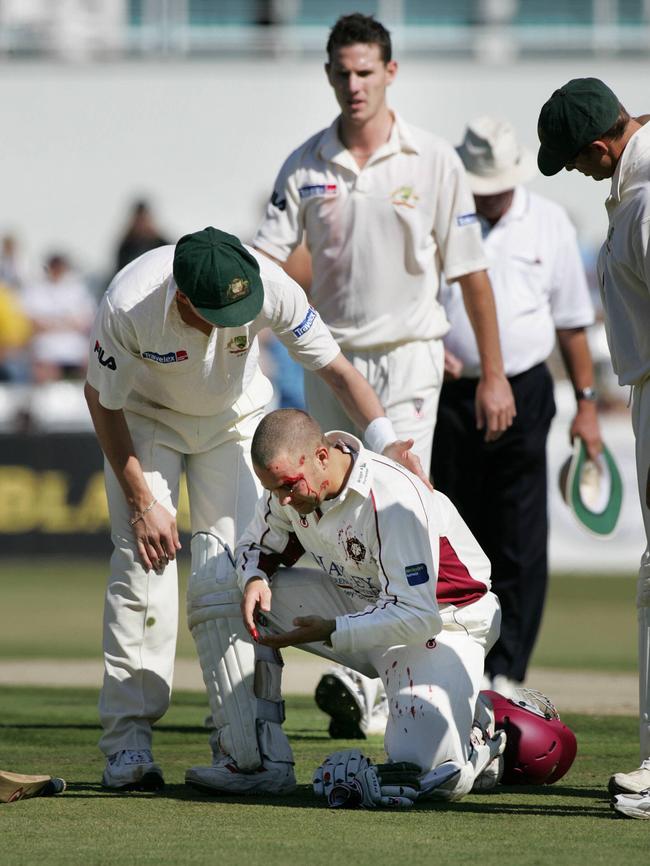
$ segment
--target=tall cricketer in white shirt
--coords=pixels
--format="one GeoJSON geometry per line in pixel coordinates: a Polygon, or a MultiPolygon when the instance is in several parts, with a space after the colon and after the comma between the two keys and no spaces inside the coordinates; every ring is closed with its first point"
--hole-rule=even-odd
{"type": "MultiPolygon", "coordinates": [[[[415,437],[415,451],[426,466],[429,462],[438,401],[443,375],[443,337],[449,326],[437,297],[441,271],[451,280],[459,280],[480,351],[481,375],[476,402],[477,423],[491,440],[512,424],[514,405],[511,389],[504,376],[494,304],[473,202],[460,161],[451,146],[440,138],[408,124],[387,107],[386,92],[398,72],[387,30],[371,17],[355,14],[339,18],[330,35],[326,72],[341,111],[329,128],[319,131],[290,154],[279,172],[265,216],[253,240],[254,246],[281,263],[305,239],[314,266],[310,297],[346,356],[375,389],[399,435],[415,437]]],[[[353,422],[310,373],[305,376],[305,394],[308,408],[325,429],[343,429],[360,434],[353,422]]]]}

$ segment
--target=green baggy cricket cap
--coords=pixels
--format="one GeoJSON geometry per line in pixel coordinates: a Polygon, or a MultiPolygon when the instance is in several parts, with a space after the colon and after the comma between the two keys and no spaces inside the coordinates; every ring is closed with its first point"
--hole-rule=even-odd
{"type": "Polygon", "coordinates": [[[612,127],[618,117],[620,108],[619,100],[609,87],[597,78],[575,78],[555,91],[541,109],[538,124],[538,136],[541,143],[538,154],[537,161],[541,173],[547,176],[555,175],[585,147],[612,127]]]}
{"type": "Polygon", "coordinates": [[[584,442],[576,436],[572,455],[561,467],[558,481],[562,497],[580,526],[596,536],[607,537],[614,532],[621,512],[623,493],[623,482],[614,458],[608,448],[604,444],[602,454],[595,461],[589,460],[584,442]]]}
{"type": "Polygon", "coordinates": [[[245,248],[237,237],[212,227],[183,236],[176,245],[173,263],[173,275],[178,289],[187,296],[200,315],[213,324],[224,327],[237,327],[252,321],[261,310],[264,298],[263,286],[257,261],[245,248]]]}

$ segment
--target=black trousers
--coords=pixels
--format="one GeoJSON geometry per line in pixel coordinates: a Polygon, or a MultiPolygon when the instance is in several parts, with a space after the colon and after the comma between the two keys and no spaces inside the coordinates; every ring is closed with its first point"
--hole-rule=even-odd
{"type": "Polygon", "coordinates": [[[435,487],[450,497],[491,561],[492,567],[492,589],[499,597],[502,609],[501,636],[486,658],[486,672],[491,676],[502,674],[516,681],[523,681],[541,622],[548,578],[547,542],[548,528],[547,503],[546,441],[555,409],[552,378],[545,364],[541,364],[509,379],[515,399],[517,415],[511,428],[492,444],[484,441],[485,430],[477,431],[474,404],[477,380],[463,379],[445,383],[442,389],[433,445],[432,476],[435,487]]]}

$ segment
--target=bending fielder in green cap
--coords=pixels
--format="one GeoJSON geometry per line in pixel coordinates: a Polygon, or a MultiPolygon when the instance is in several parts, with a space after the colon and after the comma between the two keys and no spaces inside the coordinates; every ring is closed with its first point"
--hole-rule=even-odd
{"type": "Polygon", "coordinates": [[[537,164],[544,175],[551,176],[562,170],[575,170],[595,180],[611,179],[611,191],[606,203],[609,221],[608,234],[598,257],[598,278],[613,366],[620,383],[632,388],[632,419],[635,436],[638,481],[647,542],[639,573],[637,592],[639,636],[639,675],[641,766],[632,772],[614,774],[609,783],[615,809],[632,817],[650,817],[650,499],[647,487],[650,470],[650,132],[649,115],[632,118],[610,88],[598,78],[572,79],[553,93],[541,110],[538,125],[540,144],[537,164]]]}
{"type": "Polygon", "coordinates": [[[169,708],[178,615],[176,554],[180,546],[175,519],[181,473],[186,472],[192,525],[192,568],[188,591],[188,621],[197,645],[215,726],[212,742],[218,785],[222,790],[283,792],[295,785],[291,753],[281,726],[283,710],[279,692],[276,655],[267,648],[256,651],[239,615],[240,597],[230,550],[251,518],[260,488],[249,462],[251,437],[272,395],[272,386],[259,367],[257,333],[269,326],[297,361],[323,378],[361,428],[372,450],[387,452],[421,474],[418,461],[409,452],[412,442],[399,442],[373,390],[346,359],[300,287],[269,259],[242,245],[236,237],[210,227],[143,255],[123,269],[111,283],[100,305],[91,340],[86,397],[103,454],[113,545],[104,617],[105,676],[99,705],[103,732],[100,747],[108,759],[102,781],[107,788],[160,789],[164,776],[151,755],[152,725],[169,708]]]}

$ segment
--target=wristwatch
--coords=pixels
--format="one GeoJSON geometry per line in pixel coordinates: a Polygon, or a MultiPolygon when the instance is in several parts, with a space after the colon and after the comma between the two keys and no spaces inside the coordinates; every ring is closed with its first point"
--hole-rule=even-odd
{"type": "Polygon", "coordinates": [[[575,394],[576,400],[585,400],[593,402],[597,401],[597,393],[592,386],[587,386],[587,387],[575,390],[575,394]]]}

